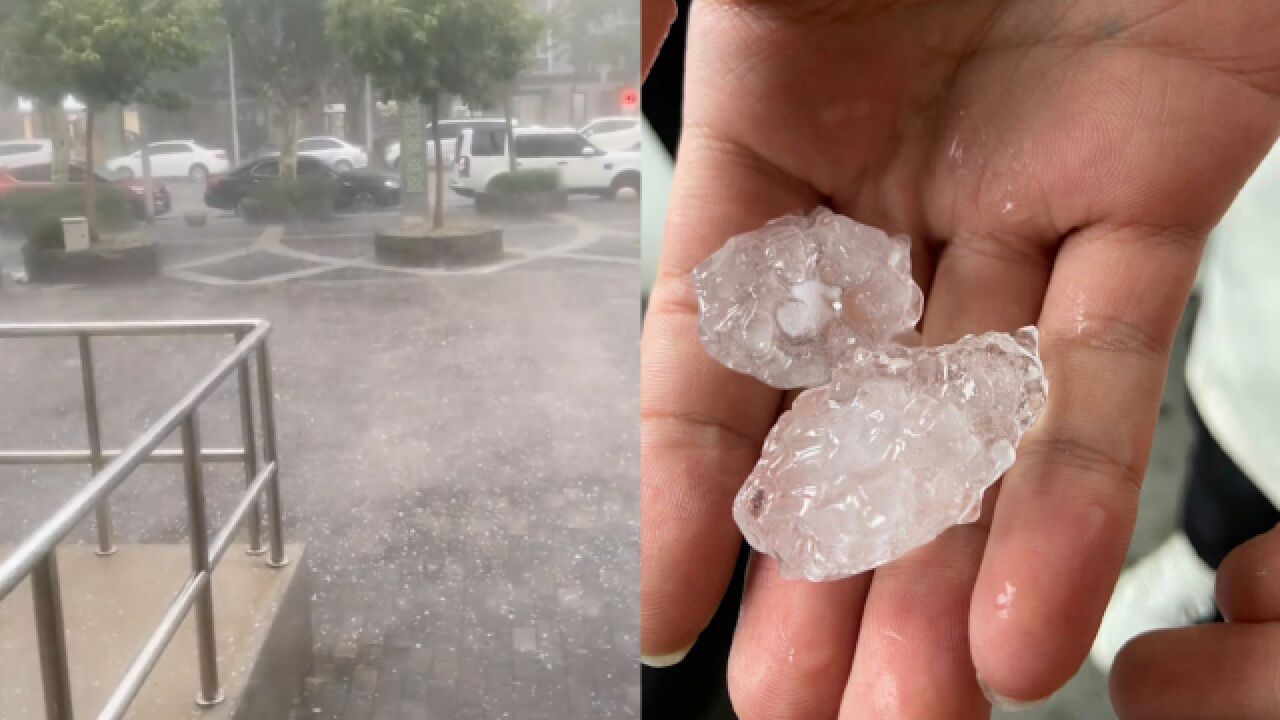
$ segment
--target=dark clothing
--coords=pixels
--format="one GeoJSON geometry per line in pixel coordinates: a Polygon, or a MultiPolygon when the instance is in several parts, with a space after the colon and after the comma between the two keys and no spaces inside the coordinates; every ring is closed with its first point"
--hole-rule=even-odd
{"type": "Polygon", "coordinates": [[[1195,441],[1188,466],[1189,480],[1184,500],[1183,515],[1184,531],[1199,556],[1215,570],[1230,551],[1254,537],[1270,530],[1280,522],[1280,512],[1221,448],[1202,420],[1192,401],[1190,405],[1195,441]]]}

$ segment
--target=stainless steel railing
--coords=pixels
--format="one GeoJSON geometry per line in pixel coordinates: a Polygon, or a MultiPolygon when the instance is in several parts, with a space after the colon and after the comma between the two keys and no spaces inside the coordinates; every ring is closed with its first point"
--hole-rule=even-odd
{"type": "Polygon", "coordinates": [[[93,477],[0,563],[0,601],[9,595],[22,581],[30,576],[47,719],[73,720],[69,665],[55,547],[90,513],[95,514],[99,555],[115,553],[107,501],[110,495],[143,463],[176,461],[182,465],[189,519],[192,572],[96,717],[100,720],[122,719],[190,610],[195,607],[200,688],[195,701],[204,708],[218,704],[223,698],[219,679],[211,575],[247,518],[250,554],[267,554],[266,564],[277,569],[285,566],[271,369],[267,343],[269,324],[261,320],[212,320],[185,322],[0,324],[0,339],[47,337],[75,338],[79,348],[88,440],[88,450],[0,451],[0,465],[89,464],[93,477]],[[234,337],[234,349],[169,411],[124,449],[105,450],[102,446],[91,338],[102,336],[187,335],[224,334],[234,337]],[[200,438],[198,408],[234,371],[237,376],[243,448],[203,449],[200,438]],[[203,482],[203,465],[207,462],[243,462],[247,488],[224,527],[210,541],[203,482]],[[258,412],[262,425],[261,462],[255,440],[251,363],[257,366],[258,412]],[[266,495],[268,548],[262,546],[261,496],[266,495]],[[159,447],[176,430],[180,434],[180,450],[159,447]]]}

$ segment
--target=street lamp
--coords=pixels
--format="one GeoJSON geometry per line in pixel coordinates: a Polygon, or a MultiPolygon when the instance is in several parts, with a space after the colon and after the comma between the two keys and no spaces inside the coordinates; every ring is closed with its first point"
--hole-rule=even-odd
{"type": "Polygon", "coordinates": [[[232,149],[233,167],[239,167],[241,158],[240,138],[238,128],[238,105],[235,58],[232,39],[229,33],[227,39],[227,47],[229,70],[230,106],[232,137],[232,149]]]}

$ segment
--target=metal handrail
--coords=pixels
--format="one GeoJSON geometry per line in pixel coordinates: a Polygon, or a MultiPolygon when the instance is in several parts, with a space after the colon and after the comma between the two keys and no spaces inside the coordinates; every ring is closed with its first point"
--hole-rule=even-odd
{"type": "Polygon", "coordinates": [[[285,566],[270,361],[266,339],[271,327],[263,320],[208,320],[188,322],[0,324],[0,338],[75,337],[79,345],[90,448],[86,451],[7,451],[0,454],[0,464],[91,464],[94,477],[23,541],[0,565],[0,601],[31,576],[47,719],[73,720],[66,642],[56,561],[56,547],[91,511],[97,514],[100,555],[114,552],[105,500],[141,465],[148,462],[182,462],[191,532],[192,572],[99,714],[99,720],[117,720],[123,717],[191,608],[196,607],[197,645],[201,684],[196,703],[208,707],[223,700],[218,678],[211,573],[231,545],[241,525],[249,518],[250,554],[262,554],[260,497],[267,495],[269,550],[266,565],[277,568],[285,566]],[[102,450],[90,337],[169,335],[230,334],[237,340],[234,349],[171,409],[123,450],[102,450]],[[233,372],[238,374],[243,448],[201,449],[197,409],[233,372]],[[205,507],[202,466],[205,462],[243,462],[247,489],[226,523],[210,544],[205,507]],[[262,421],[262,462],[259,468],[253,423],[250,359],[256,359],[259,413],[262,421]],[[181,450],[159,447],[175,429],[181,434],[181,450]]]}

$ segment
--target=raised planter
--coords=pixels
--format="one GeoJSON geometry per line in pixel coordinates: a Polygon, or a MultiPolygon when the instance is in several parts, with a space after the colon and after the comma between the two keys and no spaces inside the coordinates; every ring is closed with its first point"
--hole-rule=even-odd
{"type": "Polygon", "coordinates": [[[392,265],[419,267],[461,267],[497,263],[503,258],[503,232],[500,226],[449,226],[436,230],[425,224],[406,227],[398,227],[379,231],[375,236],[375,256],[379,262],[392,265]]]}
{"type": "Polygon", "coordinates": [[[566,191],[554,191],[496,192],[485,191],[477,193],[475,197],[475,208],[478,213],[484,215],[513,216],[524,216],[535,215],[547,212],[562,211],[567,209],[568,195],[566,191]]]}
{"type": "Polygon", "coordinates": [[[98,284],[132,282],[152,278],[160,273],[159,253],[155,243],[139,234],[127,234],[115,237],[107,237],[87,250],[75,252],[40,247],[33,243],[27,243],[22,250],[28,281],[35,283],[53,283],[98,284]]]}

